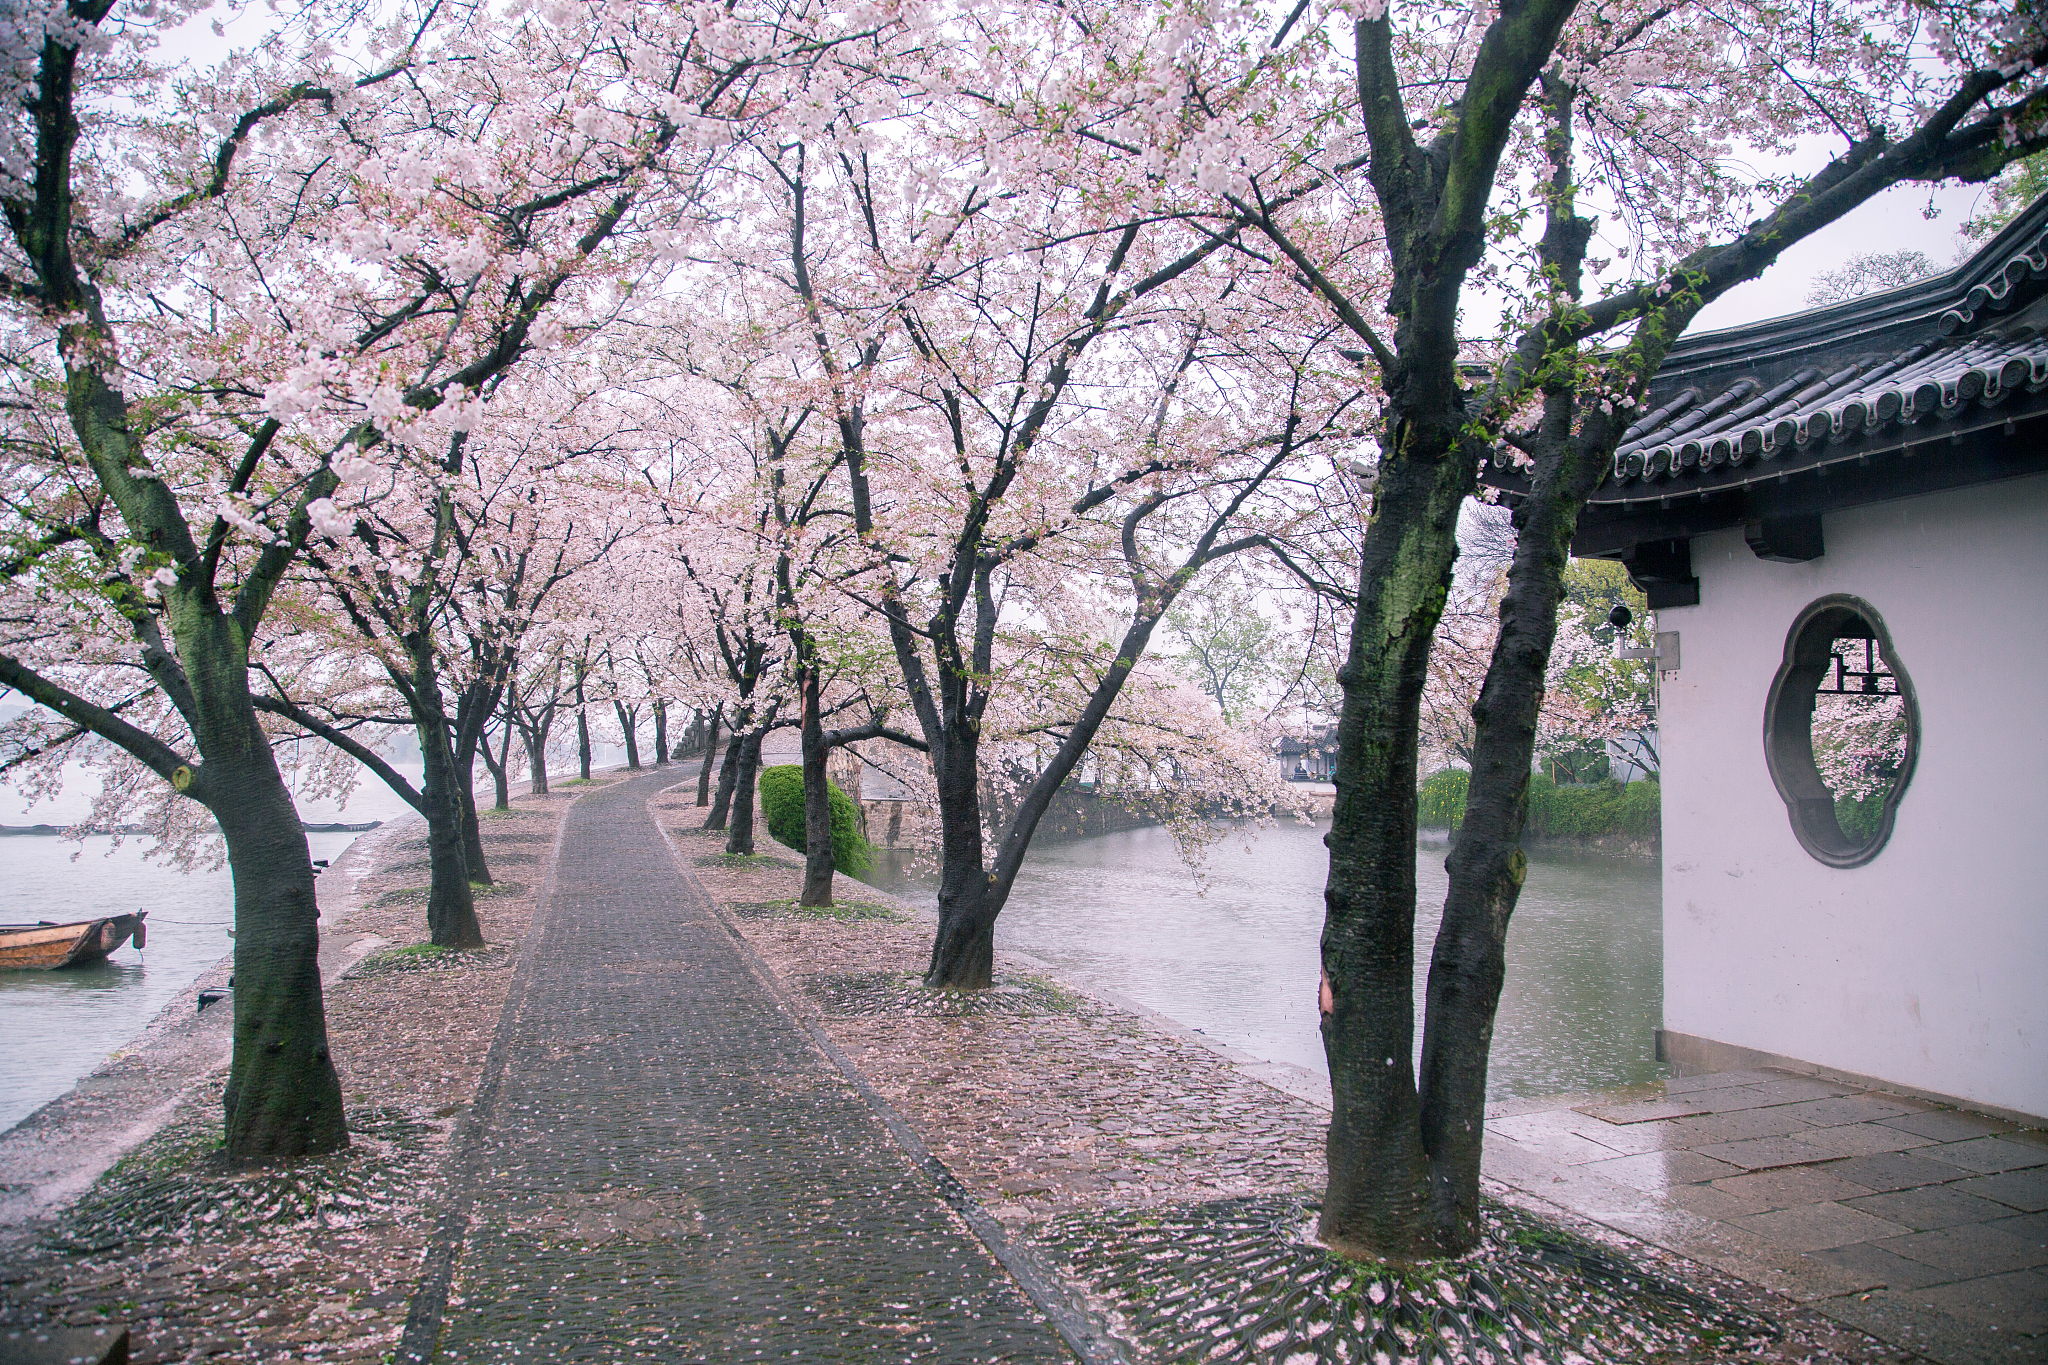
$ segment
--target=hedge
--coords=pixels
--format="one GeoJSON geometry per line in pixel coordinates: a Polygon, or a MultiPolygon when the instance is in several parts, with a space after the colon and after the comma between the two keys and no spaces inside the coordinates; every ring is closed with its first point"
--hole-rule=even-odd
{"type": "MultiPolygon", "coordinates": [[[[804,852],[806,843],[802,766],[793,764],[770,767],[762,771],[757,785],[770,836],[781,844],[804,852]]],[[[855,877],[869,869],[873,861],[873,848],[862,835],[859,812],[850,797],[828,779],[828,793],[834,862],[838,872],[855,877]]]]}
{"type": "MultiPolygon", "coordinates": [[[[1644,780],[1624,785],[1611,779],[1592,784],[1560,786],[1544,773],[1531,774],[1526,833],[1540,837],[1620,835],[1631,838],[1655,838],[1660,832],[1660,786],[1655,780],[1644,780]]],[[[1455,828],[1463,819],[1470,775],[1461,769],[1442,769],[1424,781],[1418,794],[1418,823],[1424,828],[1455,828]]]]}
{"type": "Polygon", "coordinates": [[[1418,821],[1422,828],[1454,828],[1462,822],[1469,783],[1469,773],[1464,769],[1446,768],[1431,775],[1420,787],[1418,821]]]}

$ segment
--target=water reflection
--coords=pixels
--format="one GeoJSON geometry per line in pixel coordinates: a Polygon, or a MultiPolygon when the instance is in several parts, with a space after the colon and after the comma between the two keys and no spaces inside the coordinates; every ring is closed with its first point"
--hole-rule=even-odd
{"type": "MultiPolygon", "coordinates": [[[[1073,981],[1114,991],[1254,1054],[1325,1072],[1315,1001],[1327,860],[1324,823],[1233,828],[1211,849],[1199,877],[1180,862],[1167,832],[1155,828],[1034,846],[999,925],[998,942],[1049,961],[1073,981]]],[[[1536,854],[1508,937],[1509,969],[1496,1027],[1488,1090],[1495,1098],[1624,1085],[1657,1077],[1653,1038],[1661,1013],[1661,889],[1656,865],[1601,857],[1536,854]]],[[[1418,1009],[1445,890],[1441,839],[1418,846],[1418,1009]]],[[[934,881],[899,854],[887,853],[869,880],[901,895],[929,896],[934,881]]]]}

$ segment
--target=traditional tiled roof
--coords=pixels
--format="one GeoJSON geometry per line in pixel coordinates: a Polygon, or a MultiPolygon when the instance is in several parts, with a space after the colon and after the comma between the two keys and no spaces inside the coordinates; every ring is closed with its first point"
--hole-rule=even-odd
{"type": "Polygon", "coordinates": [[[1592,501],[1615,509],[1692,493],[1736,489],[1843,462],[1866,464],[1873,455],[1941,442],[2048,409],[2048,200],[2043,200],[1958,270],[1902,289],[1754,327],[1690,338],[1674,349],[1649,392],[1649,411],[1623,434],[1611,475],[1592,501]]]}

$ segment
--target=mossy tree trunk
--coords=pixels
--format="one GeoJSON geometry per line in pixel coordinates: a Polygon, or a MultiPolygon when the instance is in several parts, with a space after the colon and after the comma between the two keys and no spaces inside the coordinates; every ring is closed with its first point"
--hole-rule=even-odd
{"type": "Polygon", "coordinates": [[[1346,1254],[1412,1259],[1465,1249],[1455,1233],[1433,1223],[1413,1056],[1414,853],[1420,705],[1430,645],[1449,587],[1459,507],[1474,488],[1484,442],[1460,382],[1457,321],[1464,279],[1484,254],[1486,212],[1500,157],[1519,111],[1574,6],[1571,0],[1527,0],[1505,6],[1479,42],[1457,117],[1426,150],[1416,143],[1392,54],[1392,25],[1384,15],[1355,24],[1359,104],[1370,150],[1368,174],[1384,219],[1394,281],[1386,306],[1395,323],[1391,347],[1262,207],[1239,205],[1363,343],[1380,372],[1386,415],[1374,509],[1363,542],[1351,640],[1339,679],[1343,689],[1319,996],[1322,1032],[1332,1080],[1333,1109],[1327,1144],[1329,1179],[1318,1226],[1324,1241],[1346,1254]]]}
{"type": "MultiPolygon", "coordinates": [[[[819,666],[813,654],[805,661],[799,683],[801,699],[801,743],[805,829],[805,871],[799,904],[811,907],[832,906],[835,868],[831,824],[830,788],[827,766],[830,750],[820,716],[821,688],[819,666]]],[[[806,636],[804,644],[815,650],[806,636]]]]}
{"type": "MultiPolygon", "coordinates": [[[[711,773],[718,755],[718,741],[722,710],[722,705],[713,708],[707,720],[705,747],[699,772],[696,805],[704,808],[709,805],[711,773]]],[[[707,827],[715,828],[719,827],[707,820],[707,827]]]]}
{"type": "Polygon", "coordinates": [[[319,974],[316,886],[306,842],[288,792],[268,758],[268,744],[257,744],[245,763],[207,766],[207,784],[217,786],[218,815],[233,875],[236,919],[234,958],[234,1037],[229,1077],[224,1096],[226,1146],[232,1160],[253,1161],[328,1152],[348,1144],[338,1078],[329,1052],[319,974]]]}
{"type": "Polygon", "coordinates": [[[750,855],[754,853],[756,782],[763,739],[773,726],[774,705],[770,705],[764,723],[743,732],[734,746],[736,753],[734,780],[730,796],[730,813],[725,853],[750,855]]]}

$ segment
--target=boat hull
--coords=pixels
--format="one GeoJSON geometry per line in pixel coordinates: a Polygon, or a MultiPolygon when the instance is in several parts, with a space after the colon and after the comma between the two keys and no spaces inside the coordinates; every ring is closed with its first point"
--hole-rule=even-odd
{"type": "Polygon", "coordinates": [[[33,925],[0,925],[0,969],[48,970],[78,966],[100,961],[132,938],[141,947],[146,911],[132,914],[59,924],[46,922],[33,925]]]}

